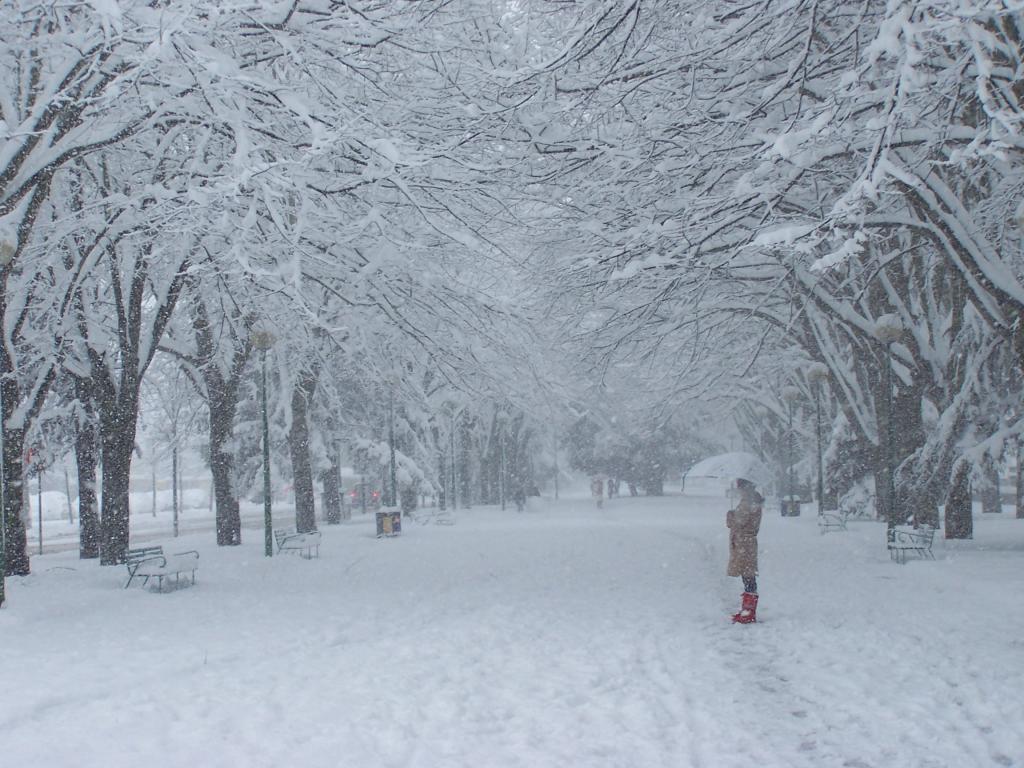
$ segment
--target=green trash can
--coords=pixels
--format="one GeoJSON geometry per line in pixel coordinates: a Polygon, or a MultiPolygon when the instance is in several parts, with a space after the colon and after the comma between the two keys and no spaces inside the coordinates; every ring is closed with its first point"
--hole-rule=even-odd
{"type": "Polygon", "coordinates": [[[388,536],[398,536],[401,532],[401,510],[398,508],[388,508],[376,512],[376,534],[378,538],[388,536]]]}
{"type": "Polygon", "coordinates": [[[797,496],[790,496],[782,498],[780,506],[782,516],[800,516],[801,499],[797,496]]]}

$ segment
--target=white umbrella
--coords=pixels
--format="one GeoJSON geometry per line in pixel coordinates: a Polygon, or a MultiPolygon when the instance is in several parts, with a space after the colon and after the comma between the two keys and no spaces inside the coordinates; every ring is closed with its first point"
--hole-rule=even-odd
{"type": "Polygon", "coordinates": [[[725,479],[731,481],[742,478],[752,481],[759,489],[765,489],[771,484],[772,474],[766,465],[756,455],[746,452],[731,452],[710,457],[693,466],[686,474],[687,478],[694,477],[711,477],[725,479]]]}

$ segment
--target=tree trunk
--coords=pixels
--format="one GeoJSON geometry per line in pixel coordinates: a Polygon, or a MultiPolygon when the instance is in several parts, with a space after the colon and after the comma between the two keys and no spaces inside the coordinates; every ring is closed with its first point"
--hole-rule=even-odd
{"type": "Polygon", "coordinates": [[[934,528],[938,528],[940,524],[939,511],[939,500],[936,493],[929,487],[916,494],[912,500],[913,506],[913,519],[915,526],[922,525],[928,525],[934,528]]]}
{"type": "Polygon", "coordinates": [[[398,505],[404,515],[409,515],[417,509],[417,494],[415,488],[409,487],[403,487],[399,493],[398,505]]]}
{"type": "Polygon", "coordinates": [[[308,413],[317,381],[316,371],[305,371],[300,376],[292,393],[292,422],[288,436],[293,474],[293,484],[295,496],[296,531],[301,533],[316,530],[314,487],[310,446],[310,433],[308,421],[308,413]]]}
{"type": "Polygon", "coordinates": [[[479,475],[480,481],[478,498],[482,504],[496,504],[499,500],[499,492],[500,460],[493,445],[491,450],[481,456],[479,475]]]}
{"type": "Polygon", "coordinates": [[[172,505],[173,535],[176,539],[179,533],[180,505],[179,501],[180,495],[178,477],[179,473],[178,450],[178,446],[174,445],[172,449],[172,481],[171,485],[172,493],[172,505]]]}
{"type": "Polygon", "coordinates": [[[120,267],[111,249],[111,285],[118,328],[118,353],[111,357],[86,343],[91,369],[91,379],[98,405],[102,468],[102,504],[100,546],[100,565],[124,564],[129,543],[129,475],[137,427],[140,385],[177,303],[189,266],[187,258],[180,263],[164,295],[143,328],[143,318],[148,316],[146,293],[147,285],[153,286],[149,269],[153,243],[145,243],[135,258],[126,292],[119,273],[120,267]],[[146,354],[141,355],[144,338],[146,354]]]}
{"type": "MultiPolygon", "coordinates": [[[[240,380],[252,350],[252,342],[250,337],[243,341],[238,338],[239,331],[232,330],[228,337],[234,346],[231,368],[225,375],[217,361],[218,342],[215,341],[206,307],[201,298],[197,295],[193,316],[193,322],[209,414],[210,465],[213,483],[211,505],[215,503],[216,539],[219,546],[233,546],[241,544],[241,527],[239,501],[234,484],[235,476],[234,453],[226,447],[231,444],[238,402],[240,380]]],[[[218,344],[222,346],[228,342],[223,337],[218,344]]]]}
{"type": "Polygon", "coordinates": [[[1024,482],[1024,447],[1024,440],[1018,439],[1016,457],[1015,507],[1017,519],[1024,519],[1024,482]]]}
{"type": "Polygon", "coordinates": [[[101,421],[102,469],[102,506],[100,546],[101,565],[124,564],[129,543],[129,492],[130,470],[136,430],[137,405],[133,400],[128,404],[120,404],[110,412],[103,412],[101,421]]]}
{"type": "Polygon", "coordinates": [[[891,507],[890,498],[890,490],[889,473],[884,457],[875,467],[874,477],[875,481],[875,507],[876,519],[882,521],[889,521],[891,507]]]}
{"type": "Polygon", "coordinates": [[[1002,513],[1002,504],[1000,492],[1000,478],[998,468],[994,461],[987,460],[984,465],[983,472],[984,478],[980,494],[983,513],[1002,513]]]}
{"type": "Polygon", "coordinates": [[[88,423],[77,427],[75,438],[75,455],[77,467],[77,476],[79,499],[80,559],[93,559],[100,556],[100,521],[96,493],[97,457],[97,447],[95,430],[91,417],[87,416],[88,423]]]}
{"type": "Polygon", "coordinates": [[[62,466],[63,471],[66,501],[68,512],[68,521],[69,525],[74,525],[74,512],[70,492],[70,480],[66,464],[62,466]]]}
{"type": "Polygon", "coordinates": [[[447,499],[446,488],[448,473],[445,460],[445,455],[443,451],[438,451],[438,476],[439,480],[437,484],[437,501],[438,509],[442,511],[446,510],[447,499]]]}
{"type": "Polygon", "coordinates": [[[340,473],[339,458],[336,454],[332,454],[330,467],[322,473],[321,477],[323,488],[323,503],[325,519],[328,525],[340,524],[342,520],[342,500],[340,482],[340,473]]]}
{"type": "Polygon", "coordinates": [[[972,502],[970,484],[970,476],[971,472],[969,462],[960,462],[954,469],[951,485],[945,501],[945,538],[950,539],[969,539],[973,538],[972,502]]]}
{"type": "MultiPolygon", "coordinates": [[[[27,546],[27,535],[23,518],[24,498],[24,469],[23,465],[24,431],[20,429],[8,429],[3,434],[3,503],[5,519],[5,576],[28,575],[30,571],[30,562],[27,546]]],[[[4,422],[9,415],[9,401],[13,410],[14,398],[8,399],[8,388],[4,386],[4,422]]]]}
{"type": "Polygon", "coordinates": [[[460,422],[459,429],[459,444],[458,448],[459,454],[458,466],[456,472],[460,482],[459,495],[462,501],[462,508],[467,509],[471,508],[473,500],[473,476],[470,453],[472,433],[472,425],[469,419],[464,417],[460,422]]]}
{"type": "Polygon", "coordinates": [[[451,431],[449,435],[450,449],[449,457],[450,476],[451,510],[457,510],[458,494],[457,460],[456,456],[455,439],[456,432],[455,421],[453,417],[451,431]]]}
{"type": "Polygon", "coordinates": [[[873,452],[873,473],[875,480],[875,497],[877,518],[885,521],[891,526],[898,523],[895,512],[896,499],[892,498],[894,489],[894,481],[893,472],[896,461],[894,440],[892,430],[895,426],[892,421],[894,415],[892,406],[890,361],[883,360],[884,373],[873,392],[876,415],[876,426],[878,437],[877,450],[873,452]]]}
{"type": "Polygon", "coordinates": [[[236,403],[233,399],[229,404],[224,398],[211,396],[208,403],[210,411],[210,463],[213,481],[216,510],[215,520],[217,545],[222,546],[235,546],[241,544],[241,526],[239,501],[233,487],[233,454],[225,448],[231,438],[236,403]]]}

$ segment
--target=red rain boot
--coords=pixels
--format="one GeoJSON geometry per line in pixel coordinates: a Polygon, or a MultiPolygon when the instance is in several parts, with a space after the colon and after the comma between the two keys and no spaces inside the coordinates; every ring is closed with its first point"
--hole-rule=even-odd
{"type": "Polygon", "coordinates": [[[740,612],[732,616],[732,621],[736,623],[740,623],[744,624],[756,622],[756,609],[758,601],[758,594],[745,592],[742,595],[742,602],[740,612]]]}

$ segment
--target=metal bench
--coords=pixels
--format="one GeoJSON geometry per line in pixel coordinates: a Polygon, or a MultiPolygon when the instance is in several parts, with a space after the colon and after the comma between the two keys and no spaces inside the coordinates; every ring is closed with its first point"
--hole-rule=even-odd
{"type": "Polygon", "coordinates": [[[823,535],[826,533],[834,531],[846,531],[849,512],[842,510],[824,511],[818,515],[818,522],[819,532],[823,535]]]}
{"type": "Polygon", "coordinates": [[[128,549],[126,557],[126,564],[129,576],[124,588],[127,588],[136,577],[142,578],[144,587],[152,577],[158,582],[158,589],[162,592],[164,579],[174,575],[176,587],[180,582],[180,575],[190,573],[192,583],[195,584],[195,573],[198,566],[199,552],[192,550],[169,554],[164,554],[162,545],[128,549]]]}
{"type": "Polygon", "coordinates": [[[274,534],[278,549],[278,554],[285,552],[295,553],[307,559],[319,556],[319,548],[321,541],[321,531],[313,531],[301,533],[283,529],[275,529],[274,534]]]}
{"type": "Polygon", "coordinates": [[[892,559],[901,564],[906,563],[907,554],[912,553],[923,559],[935,559],[931,549],[936,529],[930,526],[924,525],[917,528],[899,527],[892,529],[890,538],[887,545],[892,559]]]}

